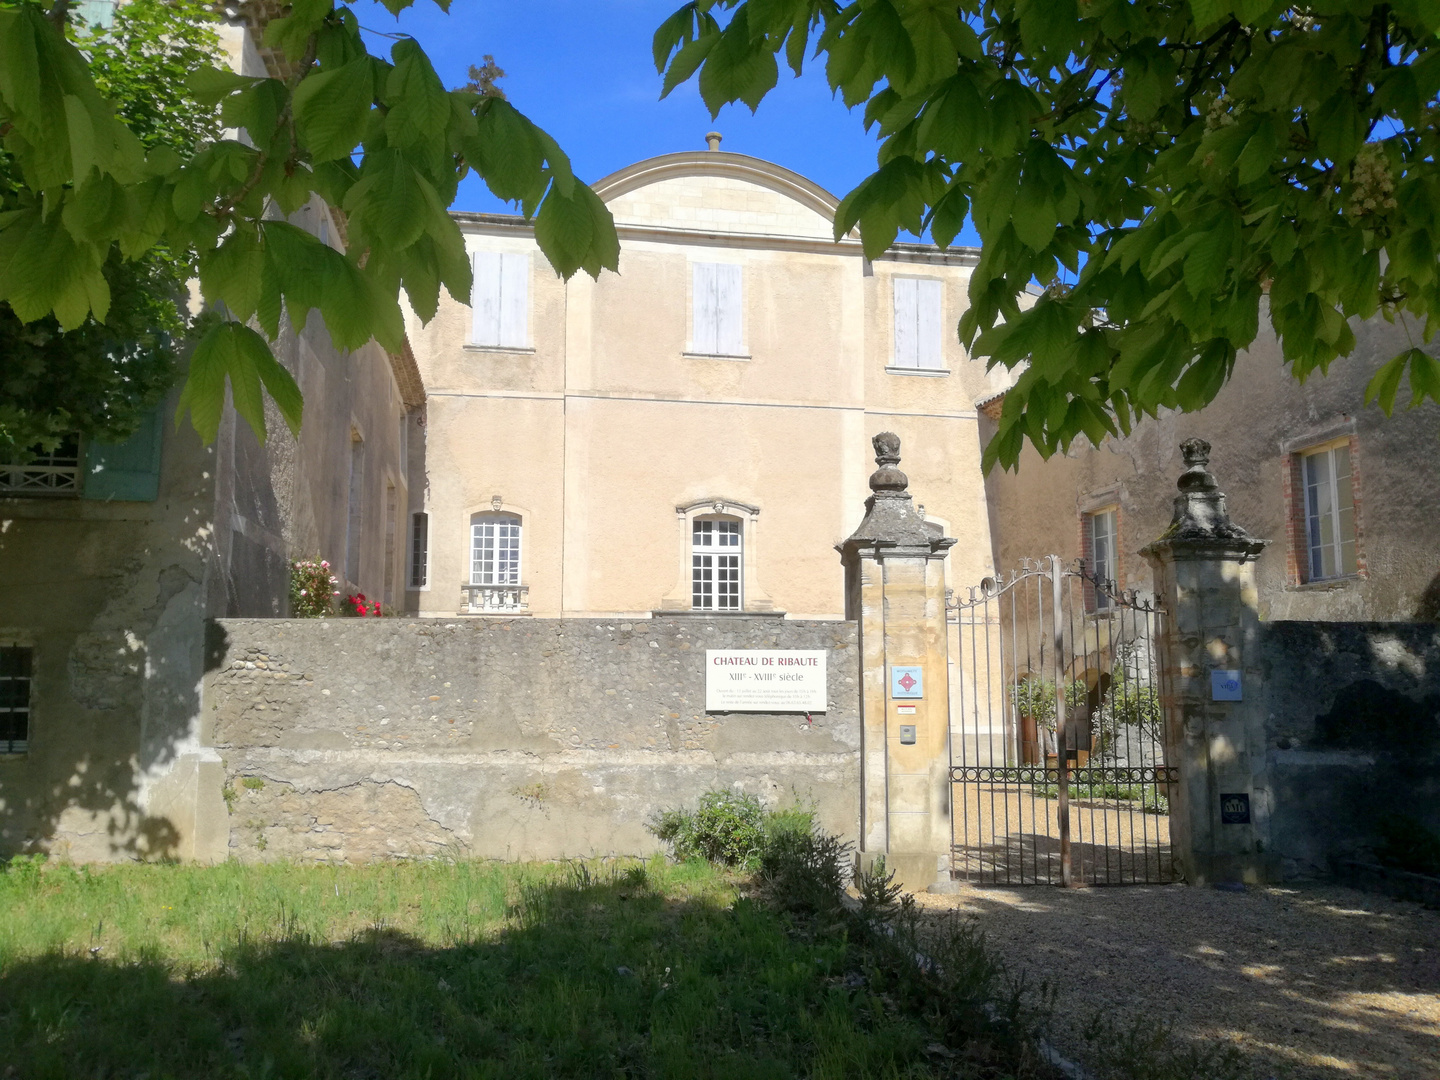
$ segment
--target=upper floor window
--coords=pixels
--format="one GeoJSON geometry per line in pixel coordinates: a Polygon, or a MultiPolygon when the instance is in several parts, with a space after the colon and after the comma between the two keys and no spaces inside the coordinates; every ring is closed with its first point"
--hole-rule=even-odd
{"type": "Polygon", "coordinates": [[[943,284],[939,279],[898,277],[893,279],[894,301],[894,367],[937,370],[944,368],[941,331],[942,315],[943,284]]]}
{"type": "Polygon", "coordinates": [[[530,257],[525,253],[482,252],[474,254],[472,297],[472,343],[481,346],[522,349],[528,347],[528,290],[530,257]]]}
{"type": "Polygon", "coordinates": [[[23,462],[18,456],[8,460],[0,459],[0,495],[31,495],[78,496],[81,492],[81,458],[78,436],[68,436],[54,451],[42,452],[35,447],[23,462]]]}
{"type": "Polygon", "coordinates": [[[695,519],[692,525],[692,609],[741,611],[743,601],[741,582],[743,564],[742,541],[742,522],[732,518],[709,517],[695,519]]]}
{"type": "Polygon", "coordinates": [[[31,648],[8,646],[0,648],[0,755],[24,753],[28,750],[32,655],[31,648]]]}
{"type": "Polygon", "coordinates": [[[1346,442],[1303,453],[1301,459],[1305,497],[1305,534],[1308,572],[1306,580],[1315,581],[1351,575],[1357,573],[1356,528],[1350,445],[1346,442]]]}
{"type": "Polygon", "coordinates": [[[471,536],[471,585],[516,586],[520,584],[521,566],[521,522],[518,517],[500,514],[485,514],[472,517],[471,536]]]}
{"type": "MultiPolygon", "coordinates": [[[[1117,551],[1117,512],[1113,507],[1086,514],[1084,520],[1086,565],[1092,577],[1109,584],[1112,590],[1119,579],[1117,551]]],[[[1108,610],[1112,602],[1109,588],[1094,588],[1091,610],[1098,611],[1108,610]]]]}
{"type": "Polygon", "coordinates": [[[693,331],[691,351],[704,354],[732,356],[743,356],[741,267],[735,264],[701,263],[693,263],[693,331]]]}

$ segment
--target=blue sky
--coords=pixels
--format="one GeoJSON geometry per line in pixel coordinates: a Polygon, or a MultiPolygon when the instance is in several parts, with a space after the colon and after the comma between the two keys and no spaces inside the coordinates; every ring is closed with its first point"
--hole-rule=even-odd
{"type": "MultiPolygon", "coordinates": [[[[507,73],[501,83],[511,102],[551,133],[568,153],[579,177],[591,182],[642,158],[688,149],[704,149],[704,133],[716,129],[724,135],[723,149],[763,157],[799,172],[842,197],[875,168],[876,138],[862,129],[862,107],[850,112],[831,95],[818,63],[797,80],[783,65],[780,82],[753,116],[745,105],[728,106],[712,121],[693,80],[662,101],[650,48],[654,30],[681,2],[673,0],[454,0],[447,16],[431,0],[420,0],[397,19],[376,3],[354,4],[364,28],[410,34],[420,42],[448,86],[464,84],[468,67],[488,52],[507,73]]],[[[455,210],[510,210],[472,176],[462,185],[455,210]]],[[[388,41],[371,36],[372,51],[388,54],[388,41]]],[[[979,242],[973,235],[961,235],[960,242],[979,242]]]]}

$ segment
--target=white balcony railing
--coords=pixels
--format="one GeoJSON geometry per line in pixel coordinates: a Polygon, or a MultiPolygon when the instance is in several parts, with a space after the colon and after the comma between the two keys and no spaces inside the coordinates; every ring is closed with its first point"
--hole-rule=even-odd
{"type": "Polygon", "coordinates": [[[477,614],[522,612],[528,610],[528,585],[500,585],[462,584],[462,599],[459,614],[477,614]]]}

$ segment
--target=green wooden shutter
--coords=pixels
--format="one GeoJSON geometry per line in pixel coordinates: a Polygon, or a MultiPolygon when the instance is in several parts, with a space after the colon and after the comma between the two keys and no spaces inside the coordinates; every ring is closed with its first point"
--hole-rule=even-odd
{"type": "Polygon", "coordinates": [[[130,438],[118,444],[87,442],[85,447],[82,497],[86,499],[132,501],[154,501],[158,495],[161,460],[163,422],[159,406],[146,415],[140,426],[130,438]]]}

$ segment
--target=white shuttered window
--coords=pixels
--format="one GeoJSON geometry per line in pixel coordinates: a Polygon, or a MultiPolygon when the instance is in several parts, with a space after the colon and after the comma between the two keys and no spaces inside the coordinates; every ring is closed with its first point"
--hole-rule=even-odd
{"type": "Polygon", "coordinates": [[[741,266],[733,264],[693,263],[693,351],[699,353],[736,356],[743,355],[742,332],[742,293],[741,266]]]}
{"type": "Polygon", "coordinates": [[[474,278],[472,292],[472,344],[506,348],[528,348],[528,303],[529,255],[524,253],[477,252],[474,256],[474,278]]]}
{"type": "Polygon", "coordinates": [[[941,324],[943,287],[941,280],[898,277],[893,279],[894,295],[894,366],[934,370],[943,368],[941,324]]]}

